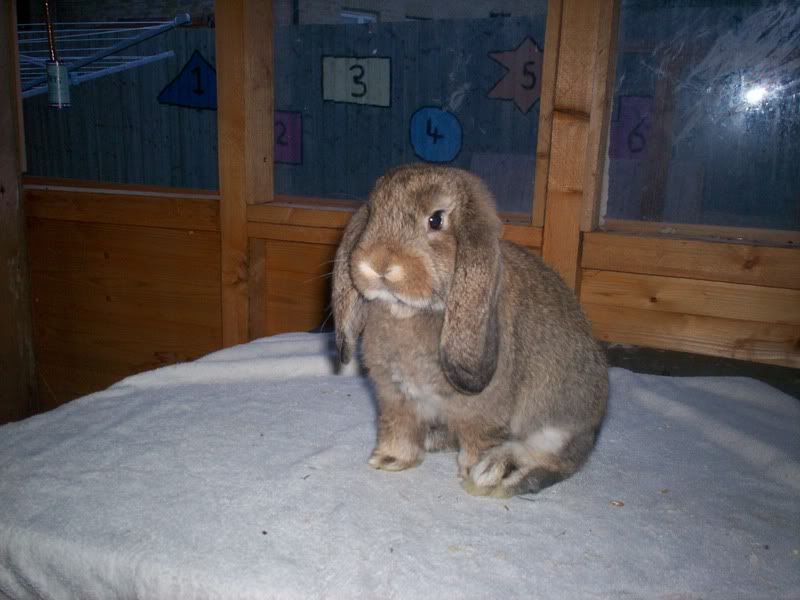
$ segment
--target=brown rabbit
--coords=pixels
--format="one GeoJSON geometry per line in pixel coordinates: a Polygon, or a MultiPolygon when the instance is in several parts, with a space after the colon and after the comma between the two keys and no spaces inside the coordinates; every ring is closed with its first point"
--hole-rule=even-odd
{"type": "Polygon", "coordinates": [[[538,258],[517,245],[500,240],[501,227],[490,192],[479,178],[459,169],[425,165],[411,165],[393,169],[377,181],[368,202],[353,215],[336,255],[332,296],[340,361],[348,363],[359,336],[363,334],[363,360],[376,391],[379,410],[378,439],[368,464],[378,469],[401,470],[420,464],[426,450],[459,448],[458,465],[465,489],[472,494],[504,497],[538,490],[574,473],[589,455],[605,413],[608,390],[606,361],[574,296],[558,276],[538,258]]]}

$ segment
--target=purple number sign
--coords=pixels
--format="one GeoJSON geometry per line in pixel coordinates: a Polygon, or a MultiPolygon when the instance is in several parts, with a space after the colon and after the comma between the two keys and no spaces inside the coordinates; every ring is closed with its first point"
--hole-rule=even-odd
{"type": "Polygon", "coordinates": [[[641,96],[619,96],[618,101],[618,118],[611,123],[611,134],[609,156],[615,159],[636,159],[645,157],[647,153],[648,139],[651,125],[653,106],[653,98],[641,96]]]}
{"type": "Polygon", "coordinates": [[[302,113],[298,112],[282,111],[275,111],[274,129],[275,139],[275,163],[298,164],[302,164],[302,113]]]}

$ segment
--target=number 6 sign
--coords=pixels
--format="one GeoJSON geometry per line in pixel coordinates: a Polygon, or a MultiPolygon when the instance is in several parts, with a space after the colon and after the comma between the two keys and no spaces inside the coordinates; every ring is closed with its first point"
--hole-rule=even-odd
{"type": "Polygon", "coordinates": [[[391,58],[379,57],[353,57],[323,56],[322,61],[323,87],[323,100],[328,101],[351,103],[386,107],[390,107],[391,91],[391,58]]]}
{"type": "Polygon", "coordinates": [[[618,116],[616,120],[611,122],[611,128],[609,156],[615,159],[638,159],[646,156],[653,111],[653,98],[645,96],[620,96],[617,101],[618,105],[618,116]]]}

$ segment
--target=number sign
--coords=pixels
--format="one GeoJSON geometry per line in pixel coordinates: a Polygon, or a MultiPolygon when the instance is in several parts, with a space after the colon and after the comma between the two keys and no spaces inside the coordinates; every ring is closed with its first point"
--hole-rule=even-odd
{"type": "Polygon", "coordinates": [[[386,107],[390,107],[391,91],[391,59],[383,57],[353,57],[323,56],[322,61],[323,85],[323,100],[386,107]]]}
{"type": "Polygon", "coordinates": [[[455,115],[442,109],[434,107],[424,107],[417,110],[412,116],[410,122],[410,141],[416,155],[425,161],[439,163],[452,161],[460,151],[462,143],[462,126],[455,115]]]}
{"type": "Polygon", "coordinates": [[[282,111],[275,111],[274,125],[275,143],[275,162],[289,164],[302,164],[302,113],[298,112],[282,111]]]}
{"type": "Polygon", "coordinates": [[[507,71],[489,92],[488,97],[492,98],[513,100],[517,108],[524,114],[528,113],[539,99],[541,91],[542,52],[537,43],[527,36],[516,49],[490,53],[489,57],[505,67],[507,71]]]}
{"type": "Polygon", "coordinates": [[[653,98],[642,96],[619,96],[618,101],[618,114],[617,119],[611,122],[611,135],[609,151],[609,157],[616,159],[638,159],[646,156],[653,111],[653,98]]]}
{"type": "Polygon", "coordinates": [[[213,110],[217,109],[216,71],[196,49],[176,78],[165,87],[158,96],[158,103],[190,108],[213,110]]]}

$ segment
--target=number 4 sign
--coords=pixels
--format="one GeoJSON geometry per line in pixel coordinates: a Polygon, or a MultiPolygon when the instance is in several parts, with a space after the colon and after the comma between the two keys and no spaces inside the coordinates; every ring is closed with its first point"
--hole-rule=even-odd
{"type": "Polygon", "coordinates": [[[323,100],[328,101],[351,103],[385,107],[389,107],[391,98],[391,59],[384,57],[355,57],[323,56],[322,61],[323,85],[323,100]]]}

